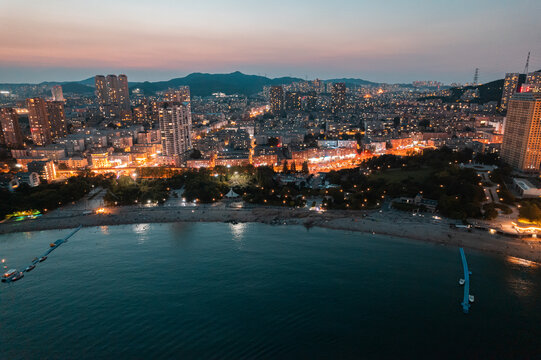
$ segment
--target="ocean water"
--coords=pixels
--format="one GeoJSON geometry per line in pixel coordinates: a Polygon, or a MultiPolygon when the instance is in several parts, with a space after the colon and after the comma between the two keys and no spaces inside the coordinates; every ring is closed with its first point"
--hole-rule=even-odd
{"type": "MultiPolygon", "coordinates": [[[[145,224],[84,228],[18,282],[0,285],[0,359],[262,359],[339,358],[345,359],[420,358],[442,359],[538,358],[541,354],[541,269],[535,264],[501,256],[466,251],[472,275],[471,291],[476,297],[469,315],[461,312],[462,288],[458,284],[462,269],[458,248],[368,234],[295,226],[274,226],[259,224],[186,223],[182,224],[145,224]]],[[[49,243],[67,234],[70,230],[0,235],[0,256],[8,267],[22,268],[47,249],[49,243]]]]}

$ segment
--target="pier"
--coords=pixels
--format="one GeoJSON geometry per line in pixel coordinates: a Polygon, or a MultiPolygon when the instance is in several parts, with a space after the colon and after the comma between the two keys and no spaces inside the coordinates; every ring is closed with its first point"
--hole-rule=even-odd
{"type": "MultiPolygon", "coordinates": [[[[24,273],[33,270],[38,263],[46,259],[46,258],[50,253],[58,248],[62,244],[67,242],[69,238],[79,231],[83,227],[80,224],[78,227],[71,231],[68,235],[61,239],[56,240],[55,242],[50,244],[50,248],[44,253],[39,257],[33,258],[31,265],[27,266],[22,270],[20,271],[21,275],[18,279],[22,278],[24,273]]],[[[8,283],[13,281],[13,276],[9,277],[11,278],[3,279],[1,280],[8,283]]]]}
{"type": "Polygon", "coordinates": [[[466,315],[469,311],[470,306],[469,295],[470,297],[469,290],[470,280],[469,275],[470,275],[465,255],[463,248],[459,248],[461,256],[463,266],[465,283],[464,284],[464,291],[463,302],[461,303],[463,310],[463,311],[466,315]]]}

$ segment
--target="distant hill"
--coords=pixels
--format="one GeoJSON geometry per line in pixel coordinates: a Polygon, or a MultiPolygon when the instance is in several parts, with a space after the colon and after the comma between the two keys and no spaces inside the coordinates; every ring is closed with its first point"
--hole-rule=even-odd
{"type": "Polygon", "coordinates": [[[139,88],[146,94],[151,94],[157,91],[161,91],[182,86],[189,86],[192,95],[199,96],[208,96],[219,91],[228,94],[237,94],[252,95],[262,90],[263,86],[272,85],[288,84],[298,81],[303,81],[299,78],[285,77],[271,79],[263,76],[251,75],[247,75],[237,71],[229,74],[219,74],[193,73],[185,77],[172,79],[168,81],[152,82],[130,82],[130,89],[139,88]]]}
{"type": "Polygon", "coordinates": [[[346,86],[357,85],[357,86],[362,85],[368,85],[375,86],[380,84],[378,83],[377,83],[361,79],[351,78],[339,78],[335,79],[332,79],[324,80],[325,83],[333,83],[342,82],[346,84],[346,86]]]}
{"type": "Polygon", "coordinates": [[[484,104],[488,102],[495,101],[499,104],[501,100],[503,89],[504,79],[500,79],[484,84],[475,86],[459,87],[450,88],[451,94],[450,96],[435,96],[425,97],[419,98],[419,100],[436,99],[441,99],[445,103],[457,102],[461,97],[465,91],[472,89],[479,89],[479,97],[471,102],[484,104]]]}
{"type": "Polygon", "coordinates": [[[67,83],[61,83],[62,87],[63,93],[82,94],[89,94],[94,92],[94,87],[89,86],[82,84],[79,82],[69,82],[67,83]]]}

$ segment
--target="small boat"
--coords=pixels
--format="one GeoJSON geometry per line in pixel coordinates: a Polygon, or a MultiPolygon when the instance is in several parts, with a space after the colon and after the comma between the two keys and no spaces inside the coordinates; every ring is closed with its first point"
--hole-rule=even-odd
{"type": "Polygon", "coordinates": [[[469,302],[472,303],[473,303],[475,299],[474,296],[475,295],[469,295],[469,302]]]}
{"type": "Polygon", "coordinates": [[[11,281],[15,281],[19,280],[24,277],[24,273],[21,271],[17,273],[9,280],[11,281]]]}
{"type": "Polygon", "coordinates": [[[4,282],[5,282],[13,277],[17,272],[17,270],[15,269],[11,269],[2,275],[1,281],[4,282]]]}
{"type": "Polygon", "coordinates": [[[465,284],[465,279],[460,279],[459,281],[459,285],[461,285],[461,286],[465,284]]]}
{"type": "Polygon", "coordinates": [[[42,262],[46,260],[47,258],[47,256],[44,256],[39,258],[39,262],[42,262]]]}
{"type": "Polygon", "coordinates": [[[35,264],[31,264],[33,265],[28,266],[25,268],[25,272],[28,272],[34,269],[36,265],[35,264]]]}
{"type": "Polygon", "coordinates": [[[63,239],[59,239],[57,240],[53,243],[50,243],[50,247],[53,248],[58,246],[62,244],[64,241],[63,239]]]}

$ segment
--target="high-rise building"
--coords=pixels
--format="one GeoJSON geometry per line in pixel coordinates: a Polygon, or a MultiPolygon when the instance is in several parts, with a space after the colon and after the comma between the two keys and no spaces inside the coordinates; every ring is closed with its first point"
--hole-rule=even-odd
{"type": "Polygon", "coordinates": [[[192,127],[190,103],[186,102],[182,103],[174,102],[165,102],[160,104],[159,109],[159,123],[161,135],[162,151],[162,155],[179,158],[182,157],[192,148],[191,137],[192,127]]]}
{"type": "Polygon", "coordinates": [[[331,99],[332,101],[331,108],[333,112],[337,112],[344,111],[346,106],[346,84],[344,83],[334,83],[331,90],[331,99]]]}
{"type": "Polygon", "coordinates": [[[301,108],[301,97],[300,93],[287,91],[285,94],[285,106],[287,110],[300,110],[301,108]]]}
{"type": "Polygon", "coordinates": [[[56,85],[51,88],[52,95],[53,101],[63,101],[65,100],[63,94],[62,86],[60,85],[56,85]]]}
{"type": "Polygon", "coordinates": [[[48,115],[46,101],[41,98],[31,98],[26,100],[28,112],[29,122],[32,139],[35,145],[42,146],[50,144],[52,142],[51,131],[51,126],[48,115]]]}
{"type": "Polygon", "coordinates": [[[119,100],[119,84],[118,79],[116,75],[111,75],[111,74],[106,76],[107,92],[107,97],[108,103],[113,104],[117,104],[119,100]]]}
{"type": "Polygon", "coordinates": [[[164,97],[164,101],[169,102],[189,102],[191,101],[190,90],[189,86],[183,86],[178,89],[170,89],[165,93],[164,97]]]}
{"type": "Polygon", "coordinates": [[[317,99],[318,97],[316,91],[310,91],[305,95],[301,102],[302,106],[302,108],[306,111],[313,111],[316,109],[317,103],[317,99]]]}
{"type": "Polygon", "coordinates": [[[527,79],[525,84],[527,84],[528,91],[537,92],[541,92],[541,71],[537,72],[533,72],[528,74],[527,79]]]}
{"type": "Polygon", "coordinates": [[[525,172],[539,172],[541,164],[541,93],[526,92],[524,93],[517,93],[510,98],[503,139],[501,155],[503,160],[517,170],[525,172]]]}
{"type": "Polygon", "coordinates": [[[126,75],[107,75],[106,77],[102,75],[95,75],[95,94],[100,107],[100,111],[105,118],[112,119],[121,119],[131,118],[131,112],[129,96],[128,80],[126,75]]]}
{"type": "Polygon", "coordinates": [[[510,98],[519,90],[521,85],[526,79],[525,74],[515,73],[507,73],[504,80],[501,103],[500,106],[501,110],[507,110],[510,98]]]}
{"type": "Polygon", "coordinates": [[[130,110],[130,102],[129,93],[128,80],[126,75],[122,74],[118,76],[118,100],[120,104],[122,110],[127,111],[125,110],[130,110]]]}
{"type": "Polygon", "coordinates": [[[52,139],[63,137],[67,134],[67,127],[64,109],[64,103],[61,101],[47,101],[46,105],[51,131],[51,135],[52,139]]]}
{"type": "Polygon", "coordinates": [[[270,89],[269,93],[270,101],[270,108],[272,113],[274,114],[278,114],[284,110],[284,91],[282,86],[272,86],[270,89]]]}
{"type": "Polygon", "coordinates": [[[0,108],[0,133],[2,133],[4,141],[3,142],[6,146],[11,148],[20,147],[23,145],[23,138],[21,130],[19,124],[18,115],[14,108],[0,108]]]}

